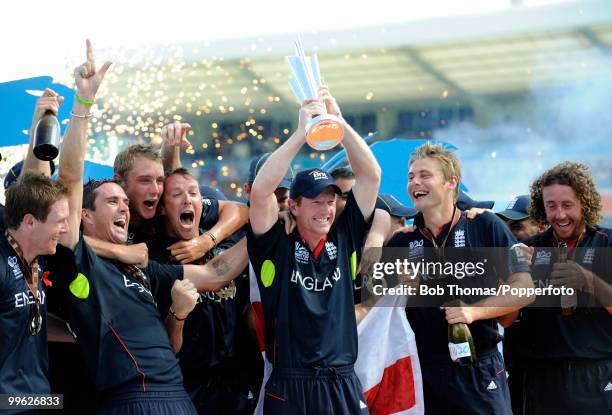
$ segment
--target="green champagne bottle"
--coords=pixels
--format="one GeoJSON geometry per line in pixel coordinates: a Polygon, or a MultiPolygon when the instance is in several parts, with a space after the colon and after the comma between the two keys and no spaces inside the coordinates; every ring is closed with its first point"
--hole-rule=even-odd
{"type": "Polygon", "coordinates": [[[468,325],[464,323],[448,324],[448,344],[451,360],[455,363],[462,365],[472,365],[476,360],[476,354],[473,339],[468,325]]]}

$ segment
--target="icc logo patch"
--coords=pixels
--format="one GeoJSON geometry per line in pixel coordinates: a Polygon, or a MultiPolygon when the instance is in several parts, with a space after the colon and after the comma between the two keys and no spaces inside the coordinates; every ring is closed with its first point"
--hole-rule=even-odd
{"type": "Polygon", "coordinates": [[[550,251],[537,251],[535,257],[534,261],[534,265],[546,265],[550,264],[552,256],[552,252],[550,251]]]}
{"type": "Polygon", "coordinates": [[[9,256],[7,260],[8,265],[12,268],[16,266],[18,263],[17,257],[13,256],[9,256]]]}

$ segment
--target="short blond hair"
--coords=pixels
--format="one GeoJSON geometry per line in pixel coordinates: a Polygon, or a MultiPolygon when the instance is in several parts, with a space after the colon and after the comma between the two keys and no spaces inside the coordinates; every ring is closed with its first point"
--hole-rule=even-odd
{"type": "Polygon", "coordinates": [[[115,158],[113,167],[114,173],[118,175],[122,180],[126,180],[134,164],[135,159],[138,157],[143,157],[155,162],[157,162],[163,165],[161,155],[152,147],[147,145],[137,144],[136,145],[132,145],[119,153],[115,158]]]}
{"type": "Polygon", "coordinates": [[[409,166],[410,168],[415,161],[429,158],[437,160],[440,164],[444,179],[449,182],[452,177],[457,177],[457,186],[455,190],[455,200],[458,196],[459,186],[462,180],[461,165],[459,160],[453,151],[438,144],[427,142],[416,149],[411,155],[409,162],[409,166]]]}

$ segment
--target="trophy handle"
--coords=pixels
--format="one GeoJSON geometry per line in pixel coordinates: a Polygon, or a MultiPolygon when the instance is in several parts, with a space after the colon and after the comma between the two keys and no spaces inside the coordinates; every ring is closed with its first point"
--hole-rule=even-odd
{"type": "Polygon", "coordinates": [[[315,150],[319,151],[323,151],[331,149],[340,143],[344,136],[344,129],[341,119],[335,116],[328,114],[322,114],[315,117],[308,122],[305,128],[306,132],[306,140],[309,146],[315,150]]]}

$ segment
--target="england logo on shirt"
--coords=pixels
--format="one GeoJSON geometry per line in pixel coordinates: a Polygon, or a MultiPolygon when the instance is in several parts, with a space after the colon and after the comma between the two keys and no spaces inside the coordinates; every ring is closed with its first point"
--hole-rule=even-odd
{"type": "Polygon", "coordinates": [[[455,231],[454,240],[454,246],[457,247],[465,247],[465,231],[461,229],[455,231]]]}
{"type": "Polygon", "coordinates": [[[308,264],[309,260],[309,253],[307,249],[298,242],[296,240],[295,245],[295,260],[300,263],[304,264],[308,264]]]}
{"type": "Polygon", "coordinates": [[[583,260],[583,264],[592,264],[594,259],[595,251],[595,249],[591,247],[586,250],[583,260]]]}
{"type": "Polygon", "coordinates": [[[337,256],[337,247],[331,242],[326,242],[325,244],[325,248],[329,258],[331,260],[335,259],[337,256]]]}

